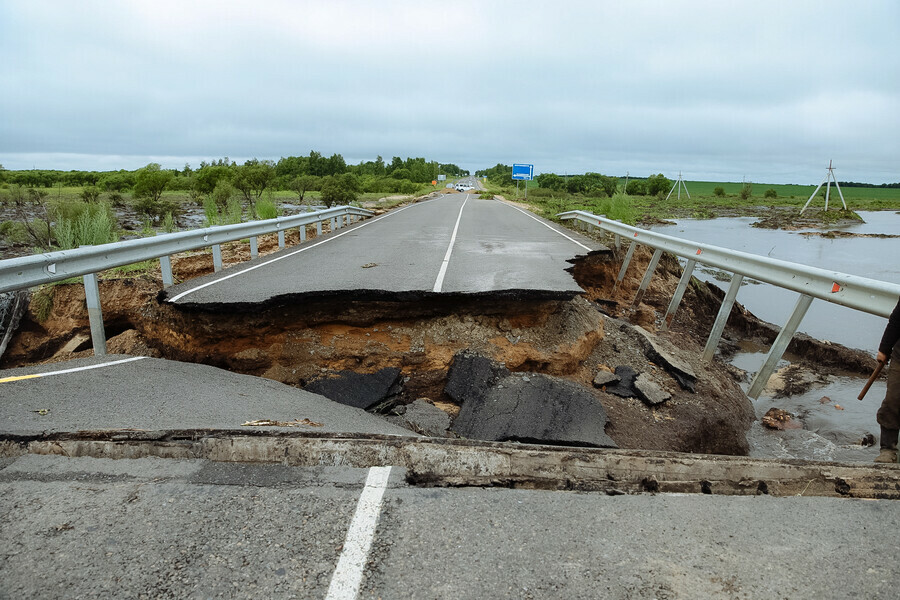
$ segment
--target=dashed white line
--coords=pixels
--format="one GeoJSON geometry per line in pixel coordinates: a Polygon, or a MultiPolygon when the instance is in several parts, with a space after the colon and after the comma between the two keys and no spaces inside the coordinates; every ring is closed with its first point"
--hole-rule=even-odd
{"type": "Polygon", "coordinates": [[[358,226],[338,234],[316,243],[303,247],[293,252],[276,257],[263,263],[257,264],[237,272],[227,275],[185,291],[171,298],[169,301],[174,302],[194,292],[249,272],[306,251],[328,242],[332,241],[380,220],[396,214],[414,206],[421,205],[431,201],[431,200],[417,203],[389,212],[389,213],[362,223],[358,226]]]}
{"type": "Polygon", "coordinates": [[[361,583],[365,564],[374,537],[375,529],[383,501],[383,495],[388,483],[391,467],[370,467],[364,487],[348,530],[343,549],[334,573],[325,600],[355,600],[361,583]]]}
{"type": "Polygon", "coordinates": [[[592,250],[591,248],[581,243],[569,236],[559,231],[537,217],[524,210],[502,201],[501,203],[522,213],[548,228],[584,249],[588,251],[592,250]]]}
{"type": "Polygon", "coordinates": [[[436,280],[433,288],[433,292],[441,292],[444,278],[448,267],[453,248],[457,235],[463,210],[469,198],[469,194],[468,193],[461,207],[451,236],[448,248],[442,263],[436,280]]]}
{"type": "Polygon", "coordinates": [[[143,356],[139,356],[110,362],[92,365],[55,371],[3,378],[0,378],[0,383],[4,383],[8,382],[65,374],[107,367],[139,360],[147,358],[143,356]]]}

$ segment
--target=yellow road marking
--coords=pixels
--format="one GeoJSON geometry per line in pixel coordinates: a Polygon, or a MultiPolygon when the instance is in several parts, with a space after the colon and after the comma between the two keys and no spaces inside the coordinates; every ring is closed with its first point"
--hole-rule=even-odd
{"type": "Polygon", "coordinates": [[[29,379],[33,378],[37,378],[41,376],[41,374],[33,374],[29,375],[17,376],[14,377],[0,378],[0,383],[12,382],[15,381],[29,379]]]}

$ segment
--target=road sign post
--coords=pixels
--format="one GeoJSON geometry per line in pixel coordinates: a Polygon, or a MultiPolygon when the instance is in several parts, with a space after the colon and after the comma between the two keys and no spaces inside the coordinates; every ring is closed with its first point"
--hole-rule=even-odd
{"type": "Polygon", "coordinates": [[[533,180],[533,164],[513,164],[512,179],[517,181],[517,198],[518,196],[518,181],[526,181],[525,188],[525,199],[527,199],[527,181],[533,180]]]}

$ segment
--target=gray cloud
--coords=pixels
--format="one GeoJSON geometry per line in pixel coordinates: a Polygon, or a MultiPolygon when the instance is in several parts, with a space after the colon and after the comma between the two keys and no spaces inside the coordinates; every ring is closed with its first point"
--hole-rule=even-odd
{"type": "Polygon", "coordinates": [[[171,166],[227,155],[235,159],[340,152],[351,162],[381,156],[423,156],[476,169],[502,162],[535,162],[537,172],[678,173],[690,178],[817,183],[829,159],[834,159],[841,179],[900,182],[900,55],[893,46],[900,10],[896,2],[650,2],[364,2],[355,0],[323,2],[60,2],[14,0],[0,5],[0,74],[7,92],[0,96],[0,161],[8,168],[134,168],[155,159],[171,166]]]}

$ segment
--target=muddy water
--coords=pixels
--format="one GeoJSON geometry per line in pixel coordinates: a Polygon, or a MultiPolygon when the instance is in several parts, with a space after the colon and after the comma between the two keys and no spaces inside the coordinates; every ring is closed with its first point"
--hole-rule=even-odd
{"type": "MultiPolygon", "coordinates": [[[[771,407],[782,408],[799,417],[804,429],[773,433],[756,424],[750,435],[752,455],[792,457],[825,460],[870,461],[877,453],[877,448],[863,448],[858,443],[868,432],[878,436],[874,415],[885,393],[884,380],[876,382],[862,403],[856,399],[864,382],[861,378],[829,375],[825,384],[815,384],[805,393],[777,399],[765,393],[753,404],[759,418],[771,407]]],[[[677,237],[884,281],[900,283],[900,238],[826,238],[802,235],[800,231],[767,230],[750,227],[756,218],[719,218],[711,220],[678,220],[675,225],[655,226],[652,230],[677,237]]],[[[865,350],[874,355],[886,323],[886,319],[815,300],[799,329],[814,337],[865,350]]],[[[753,282],[744,284],[737,299],[757,316],[780,326],[786,321],[797,299],[797,294],[762,283],[753,282]]],[[[900,234],[900,212],[859,212],[865,223],[829,228],[860,234],[900,234]]],[[[765,358],[766,348],[747,348],[733,359],[733,364],[750,373],[757,371],[765,358]]],[[[698,267],[694,275],[723,287],[727,285],[727,275],[698,267]]],[[[786,356],[781,365],[789,365],[790,356],[786,356]]],[[[746,392],[749,381],[742,384],[746,392]]]]}
{"type": "MultiPolygon", "coordinates": [[[[801,231],[768,230],[750,227],[758,219],[751,217],[703,220],[678,220],[675,225],[654,226],[652,230],[677,237],[793,262],[900,284],[900,238],[828,238],[801,235],[801,231]]],[[[799,329],[818,339],[833,341],[849,347],[874,351],[884,329],[885,319],[815,299],[799,329]]],[[[738,300],[759,317],[780,326],[786,321],[796,302],[798,294],[763,283],[745,283],[738,295],[738,300]]],[[[831,226],[825,230],[839,229],[857,234],[900,234],[900,212],[859,212],[866,222],[839,228],[831,226]]],[[[727,280],[721,281],[723,274],[699,266],[694,275],[703,280],[717,282],[723,288],[727,286],[727,280]]]]}

